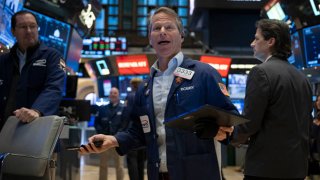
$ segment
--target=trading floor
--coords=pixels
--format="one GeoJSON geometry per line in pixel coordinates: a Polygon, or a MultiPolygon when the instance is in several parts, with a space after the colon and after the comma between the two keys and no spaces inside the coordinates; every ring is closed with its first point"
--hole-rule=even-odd
{"type": "MultiPolygon", "coordinates": [[[[82,165],[81,168],[80,179],[83,180],[98,180],[99,172],[99,168],[98,166],[86,165],[82,165]]],[[[243,179],[243,175],[242,172],[239,171],[239,167],[234,167],[230,166],[230,167],[223,168],[223,172],[224,174],[225,180],[241,180],[243,179]]],[[[109,174],[108,179],[113,180],[115,180],[116,179],[115,170],[114,168],[109,168],[109,174]]],[[[125,169],[125,173],[124,180],[129,180],[127,169],[125,169]]],[[[147,180],[147,177],[145,172],[145,180],[147,180]]]]}

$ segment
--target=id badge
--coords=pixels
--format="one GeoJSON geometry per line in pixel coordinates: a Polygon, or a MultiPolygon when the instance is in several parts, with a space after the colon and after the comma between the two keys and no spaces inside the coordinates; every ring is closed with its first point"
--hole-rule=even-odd
{"type": "Polygon", "coordinates": [[[142,115],[144,116],[140,116],[140,119],[143,130],[144,133],[148,133],[151,132],[150,122],[148,116],[146,115],[142,115]]]}

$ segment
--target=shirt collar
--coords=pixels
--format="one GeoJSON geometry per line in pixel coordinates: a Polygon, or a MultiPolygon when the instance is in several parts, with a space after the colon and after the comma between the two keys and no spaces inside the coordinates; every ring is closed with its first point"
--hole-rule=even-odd
{"type": "Polygon", "coordinates": [[[166,75],[168,75],[172,73],[173,73],[174,70],[181,65],[183,61],[183,57],[184,57],[182,52],[181,51],[173,57],[169,62],[168,64],[168,68],[163,72],[161,72],[158,66],[158,59],[151,67],[151,77],[155,72],[160,73],[166,75]]]}
{"type": "Polygon", "coordinates": [[[266,62],[273,56],[271,55],[267,57],[265,61],[266,62]]]}
{"type": "Polygon", "coordinates": [[[25,58],[26,56],[26,52],[24,53],[19,50],[19,49],[18,47],[16,53],[20,60],[20,58],[25,58]]]}

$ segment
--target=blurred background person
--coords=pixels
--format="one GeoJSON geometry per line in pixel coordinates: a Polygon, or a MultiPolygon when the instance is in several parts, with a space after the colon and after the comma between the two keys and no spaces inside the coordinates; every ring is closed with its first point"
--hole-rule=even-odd
{"type": "Polygon", "coordinates": [[[320,179],[318,175],[318,177],[314,176],[320,174],[320,155],[319,157],[320,151],[320,95],[318,95],[314,104],[314,111],[313,122],[311,126],[310,143],[310,155],[309,160],[308,175],[314,179],[320,179]]]}
{"type": "MultiPolygon", "coordinates": [[[[123,124],[122,114],[124,106],[120,101],[119,96],[119,90],[115,87],[111,87],[109,98],[110,102],[108,105],[99,106],[97,115],[94,124],[97,134],[114,135],[119,131],[123,130],[123,124]]],[[[123,180],[124,174],[123,156],[119,156],[116,152],[114,148],[112,150],[104,152],[100,154],[99,180],[106,180],[108,177],[108,161],[112,158],[114,161],[116,170],[117,180],[123,180]]]]}

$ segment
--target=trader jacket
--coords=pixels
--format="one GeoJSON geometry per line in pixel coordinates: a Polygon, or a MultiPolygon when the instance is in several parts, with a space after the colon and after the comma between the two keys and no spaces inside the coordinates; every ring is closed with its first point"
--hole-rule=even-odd
{"type": "Polygon", "coordinates": [[[98,112],[98,114],[95,120],[94,125],[95,128],[98,134],[114,135],[115,134],[119,131],[120,131],[124,128],[123,125],[124,124],[123,121],[122,114],[124,106],[120,101],[116,106],[113,107],[113,103],[112,105],[111,103],[105,106],[100,106],[98,112]]]}
{"type": "MultiPolygon", "coordinates": [[[[208,140],[199,139],[195,134],[181,130],[165,127],[166,135],[166,143],[167,165],[170,179],[175,180],[215,180],[220,179],[220,172],[216,154],[214,142],[212,139],[208,140]]],[[[169,92],[165,112],[165,119],[172,117],[191,110],[205,104],[210,104],[231,111],[237,112],[235,107],[233,106],[228,97],[223,94],[217,82],[221,82],[221,78],[217,71],[213,68],[198,61],[193,61],[185,57],[180,67],[196,72],[191,80],[183,79],[181,81],[176,78],[173,80],[171,88],[169,92]]],[[[159,166],[160,161],[157,141],[156,122],[154,111],[152,89],[154,73],[148,82],[138,89],[135,100],[134,124],[126,133],[122,132],[115,135],[120,147],[116,149],[121,154],[125,154],[131,150],[146,145],[148,162],[147,168],[148,172],[148,179],[158,180],[159,166]],[[147,116],[148,120],[139,121],[141,116],[147,116]]]]}
{"type": "MultiPolygon", "coordinates": [[[[27,57],[25,65],[22,70],[19,77],[16,89],[15,105],[15,109],[23,107],[34,109],[39,111],[43,116],[57,114],[60,102],[62,98],[62,93],[64,84],[65,72],[65,63],[60,54],[54,49],[48,47],[41,43],[32,48],[27,50],[27,57]]],[[[10,94],[13,76],[19,72],[19,60],[16,52],[18,47],[15,44],[10,51],[11,52],[0,56],[0,130],[5,120],[4,113],[10,94]]]]}

